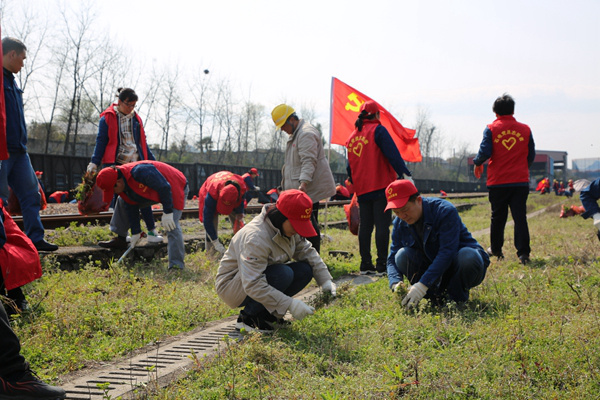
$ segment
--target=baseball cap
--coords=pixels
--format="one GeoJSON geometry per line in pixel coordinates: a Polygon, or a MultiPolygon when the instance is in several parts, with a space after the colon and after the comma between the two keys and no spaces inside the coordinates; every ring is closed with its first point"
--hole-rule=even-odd
{"type": "Polygon", "coordinates": [[[369,114],[375,114],[380,111],[378,106],[376,102],[372,100],[368,100],[370,101],[367,101],[361,105],[360,111],[365,111],[369,114]]]}
{"type": "Polygon", "coordinates": [[[304,192],[296,189],[282,191],[276,203],[277,208],[290,222],[295,231],[302,237],[311,237],[318,236],[311,222],[312,205],[312,201],[308,195],[304,192]]]}
{"type": "Polygon", "coordinates": [[[256,168],[252,168],[251,167],[250,172],[257,175],[258,176],[259,176],[258,171],[256,168]]]}
{"type": "Polygon", "coordinates": [[[386,198],[388,203],[385,209],[386,212],[389,209],[401,208],[405,206],[411,196],[419,192],[418,191],[414,184],[411,181],[404,179],[400,180],[397,180],[389,184],[386,190],[386,198]]]}
{"type": "Polygon", "coordinates": [[[240,205],[239,199],[239,195],[240,195],[236,186],[230,184],[225,186],[220,190],[219,195],[217,202],[217,212],[223,215],[227,215],[231,214],[234,208],[240,205]]]}
{"type": "Polygon", "coordinates": [[[106,167],[99,172],[96,178],[96,184],[99,188],[103,190],[103,201],[109,205],[111,203],[114,196],[114,187],[118,178],[118,173],[116,169],[110,167],[106,167]]]}

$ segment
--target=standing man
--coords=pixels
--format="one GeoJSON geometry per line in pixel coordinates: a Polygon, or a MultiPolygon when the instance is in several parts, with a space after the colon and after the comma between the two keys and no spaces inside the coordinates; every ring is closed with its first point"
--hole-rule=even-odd
{"type": "Polygon", "coordinates": [[[232,308],[242,307],[235,328],[252,331],[271,332],[288,310],[296,320],[314,313],[314,308],[292,297],[306,287],[313,277],[323,290],[335,295],[336,288],[327,267],[313,246],[303,238],[316,236],[310,217],[313,202],[306,193],[293,189],[282,192],[276,204],[268,204],[263,207],[262,212],[232,238],[231,243],[220,263],[215,282],[217,295],[232,308]]]}
{"type": "Polygon", "coordinates": [[[387,262],[389,286],[395,293],[404,283],[405,276],[411,285],[406,296],[402,299],[402,305],[410,309],[418,304],[425,295],[435,301],[449,300],[459,302],[468,301],[470,289],[483,282],[489,262],[489,256],[472,236],[462,221],[455,207],[446,200],[431,197],[423,198],[413,183],[408,180],[396,180],[389,185],[386,190],[387,205],[386,210],[392,209],[396,217],[393,222],[392,243],[387,262]]]}
{"type": "Polygon", "coordinates": [[[104,192],[104,202],[109,203],[115,194],[119,195],[110,225],[112,231],[123,237],[127,236],[127,232],[131,227],[131,237],[130,246],[134,247],[141,237],[140,214],[140,209],[154,204],[161,203],[163,208],[162,228],[168,232],[168,255],[169,269],[183,269],[185,252],[183,236],[179,222],[189,190],[187,180],[183,173],[170,165],[157,161],[140,161],[122,165],[115,165],[102,169],[96,178],[96,183],[104,192]]]}
{"type": "Polygon", "coordinates": [[[8,205],[9,185],[17,197],[21,206],[25,233],[31,240],[38,251],[55,251],[59,247],[44,240],[44,230],[39,213],[41,204],[41,199],[38,180],[27,152],[27,132],[24,114],[22,92],[16,84],[14,74],[19,73],[24,64],[27,48],[19,39],[7,37],[2,40],[5,106],[6,112],[6,136],[9,158],[3,162],[0,171],[0,197],[4,203],[8,205]]]}
{"type": "Polygon", "coordinates": [[[298,189],[308,194],[313,203],[312,215],[311,220],[316,233],[314,237],[308,239],[319,253],[321,240],[318,220],[319,200],[328,199],[335,194],[335,182],[327,159],[324,152],[321,138],[318,130],[305,120],[299,119],[293,108],[285,104],[280,104],[274,108],[271,114],[276,127],[289,135],[286,147],[285,162],[282,171],[282,182],[281,186],[283,190],[298,189]]]}
{"type": "Polygon", "coordinates": [[[514,242],[520,262],[525,265],[530,262],[530,240],[526,212],[526,205],[529,192],[529,168],[535,159],[535,146],[531,130],[527,125],[517,122],[513,116],[515,103],[511,95],[505,94],[496,99],[493,106],[493,111],[496,115],[496,120],[487,126],[484,132],[479,151],[474,160],[474,174],[479,179],[483,171],[483,163],[489,159],[487,175],[487,184],[492,211],[490,233],[491,246],[487,250],[490,255],[503,258],[504,233],[509,207],[514,221],[514,242]]]}
{"type": "Polygon", "coordinates": [[[247,191],[245,195],[245,199],[247,203],[250,203],[251,199],[256,198],[258,199],[259,203],[265,204],[271,202],[264,194],[260,192],[260,187],[254,185],[254,179],[259,176],[257,168],[251,168],[249,171],[242,175],[242,177],[247,187],[247,191]]]}

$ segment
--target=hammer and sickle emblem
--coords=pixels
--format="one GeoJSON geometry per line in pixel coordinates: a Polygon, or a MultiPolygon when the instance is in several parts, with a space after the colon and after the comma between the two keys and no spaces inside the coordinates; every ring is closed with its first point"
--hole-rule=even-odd
{"type": "Polygon", "coordinates": [[[350,101],[350,102],[346,103],[345,108],[345,110],[348,110],[353,111],[358,113],[360,111],[360,107],[365,103],[359,98],[357,94],[353,92],[347,96],[350,101]],[[355,104],[354,105],[350,103],[351,102],[355,104]]]}
{"type": "Polygon", "coordinates": [[[517,141],[514,137],[510,137],[510,138],[502,140],[502,143],[504,147],[508,150],[509,150],[515,145],[517,141]]]}

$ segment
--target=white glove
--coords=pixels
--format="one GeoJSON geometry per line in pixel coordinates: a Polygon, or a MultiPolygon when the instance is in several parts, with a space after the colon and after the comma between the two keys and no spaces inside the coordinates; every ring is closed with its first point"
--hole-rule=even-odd
{"type": "Polygon", "coordinates": [[[393,284],[391,288],[394,293],[395,293],[403,286],[403,282],[402,281],[396,282],[398,283],[393,284]]]}
{"type": "Polygon", "coordinates": [[[289,309],[294,319],[300,320],[306,317],[306,316],[314,314],[314,307],[309,306],[300,300],[296,299],[292,299],[292,302],[289,309]]]}
{"type": "Polygon", "coordinates": [[[414,186],[414,181],[412,177],[413,176],[405,175],[404,174],[404,179],[410,181],[414,186]]]}
{"type": "Polygon", "coordinates": [[[96,173],[97,171],[97,165],[92,162],[90,162],[87,167],[87,172],[90,173],[96,173]]]}
{"type": "Polygon", "coordinates": [[[173,219],[173,213],[164,213],[161,220],[162,226],[167,232],[170,231],[174,230],[176,227],[175,223],[173,219]]]}
{"type": "Polygon", "coordinates": [[[224,255],[225,251],[226,251],[223,245],[219,240],[220,239],[215,239],[217,240],[212,241],[213,248],[217,251],[222,255],[224,255]]]}
{"type": "Polygon", "coordinates": [[[321,287],[323,291],[325,291],[330,292],[332,296],[336,296],[336,284],[331,280],[327,280],[321,287]]]}
{"type": "Polygon", "coordinates": [[[600,230],[600,213],[597,213],[593,215],[593,223],[595,227],[599,230],[600,230]]]}
{"type": "Polygon", "coordinates": [[[130,241],[130,247],[135,247],[138,241],[140,240],[141,236],[141,231],[140,233],[132,235],[131,234],[130,241]]]}
{"type": "Polygon", "coordinates": [[[255,190],[258,191],[260,191],[260,187],[256,186],[255,185],[255,190]]]}
{"type": "Polygon", "coordinates": [[[425,295],[428,289],[429,288],[420,282],[418,282],[410,287],[408,294],[404,298],[401,303],[406,309],[410,309],[417,306],[420,301],[425,295]]]}

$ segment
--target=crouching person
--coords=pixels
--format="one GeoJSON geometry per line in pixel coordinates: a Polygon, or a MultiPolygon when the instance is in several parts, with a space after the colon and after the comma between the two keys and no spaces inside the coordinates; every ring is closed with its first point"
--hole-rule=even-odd
{"type": "Polygon", "coordinates": [[[413,183],[408,180],[398,180],[391,183],[386,189],[387,205],[386,210],[391,208],[396,216],[393,222],[392,243],[387,262],[387,269],[390,288],[395,292],[404,285],[403,278],[407,278],[411,285],[401,304],[408,309],[416,306],[424,296],[435,302],[449,300],[461,303],[469,299],[469,290],[482,282],[490,263],[489,256],[472,236],[463,223],[455,207],[447,201],[439,198],[423,198],[413,183]]]}
{"type": "Polygon", "coordinates": [[[316,233],[311,223],[312,201],[306,193],[295,189],[282,192],[276,204],[268,204],[264,206],[261,213],[234,235],[228,248],[220,262],[216,278],[216,291],[220,298],[232,308],[243,307],[237,321],[236,328],[251,331],[272,332],[277,323],[281,323],[286,311],[290,311],[294,319],[301,319],[314,313],[314,308],[292,297],[308,285],[313,277],[323,290],[328,291],[335,295],[336,288],[327,267],[313,246],[304,238],[314,237],[316,233]]]}

